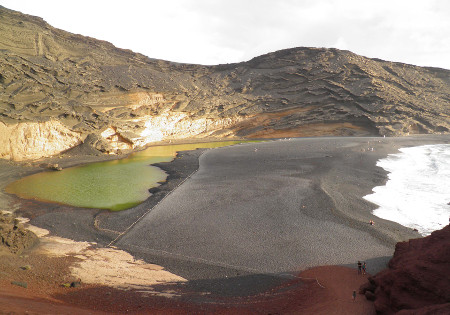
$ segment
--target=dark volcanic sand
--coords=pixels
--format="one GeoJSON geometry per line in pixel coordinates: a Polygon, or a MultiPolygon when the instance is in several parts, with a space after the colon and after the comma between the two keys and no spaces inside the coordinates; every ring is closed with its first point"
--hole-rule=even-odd
{"type": "Polygon", "coordinates": [[[417,233],[405,227],[371,216],[373,205],[360,198],[369,193],[374,186],[384,184],[386,172],[374,165],[378,159],[395,152],[399,147],[424,143],[442,142],[441,138],[424,137],[422,141],[412,138],[305,138],[254,144],[246,144],[208,151],[200,157],[200,170],[156,207],[116,243],[118,247],[163,265],[173,272],[189,279],[223,278],[246,274],[276,275],[288,273],[318,265],[354,265],[357,260],[368,261],[369,272],[375,273],[385,267],[397,241],[420,237],[417,233]],[[371,218],[377,223],[374,227],[367,224],[371,218]]]}
{"type": "Polygon", "coordinates": [[[154,195],[138,207],[118,213],[92,209],[76,209],[67,206],[29,201],[17,201],[18,212],[32,218],[31,223],[50,230],[53,234],[73,239],[98,242],[100,246],[107,245],[139,218],[144,217],[113,244],[149,262],[163,265],[167,270],[191,280],[188,285],[194,290],[214,292],[225,295],[240,295],[251,294],[285,281],[293,273],[311,266],[337,264],[354,266],[356,260],[367,260],[369,272],[374,273],[383,268],[390,257],[397,241],[420,237],[417,233],[398,224],[373,217],[370,211],[376,207],[362,199],[375,186],[384,184],[387,174],[375,165],[377,160],[397,151],[400,147],[449,142],[448,136],[419,136],[399,138],[305,138],[254,144],[244,144],[233,147],[209,150],[200,157],[200,170],[154,208],[163,197],[197,169],[197,158],[202,151],[186,152],[173,162],[162,166],[170,174],[169,179],[154,195]],[[375,226],[367,225],[370,218],[376,222],[375,226]],[[374,151],[366,150],[373,147],[374,151]]]}

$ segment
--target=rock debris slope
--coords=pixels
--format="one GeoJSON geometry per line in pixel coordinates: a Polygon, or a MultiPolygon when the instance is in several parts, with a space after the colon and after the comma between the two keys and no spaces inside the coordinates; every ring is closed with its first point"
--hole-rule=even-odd
{"type": "Polygon", "coordinates": [[[183,64],[154,59],[127,50],[119,49],[107,42],[69,33],[52,27],[40,18],[27,15],[0,7],[0,158],[24,160],[55,154],[81,144],[108,153],[117,153],[162,140],[210,137],[229,137],[272,138],[296,136],[337,135],[403,135],[413,133],[448,133],[450,129],[450,70],[436,68],[427,68],[366,58],[347,51],[321,48],[295,48],[270,53],[242,63],[211,66],[183,64]]]}

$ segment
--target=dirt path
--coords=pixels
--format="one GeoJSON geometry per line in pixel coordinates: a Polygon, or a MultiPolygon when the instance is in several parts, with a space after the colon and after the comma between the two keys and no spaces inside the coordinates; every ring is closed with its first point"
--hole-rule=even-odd
{"type": "Polygon", "coordinates": [[[23,288],[10,286],[2,286],[0,289],[0,314],[58,314],[62,315],[81,314],[90,314],[95,315],[108,314],[104,312],[83,309],[70,305],[64,303],[39,294],[34,294],[23,288]]]}
{"type": "Polygon", "coordinates": [[[368,275],[358,275],[356,270],[338,266],[323,266],[310,269],[305,271],[300,274],[301,277],[312,278],[316,278],[321,285],[325,287],[318,294],[314,296],[308,308],[305,308],[305,314],[333,314],[337,315],[360,314],[371,315],[376,313],[372,302],[367,301],[363,295],[358,294],[354,302],[352,299],[352,293],[355,289],[357,293],[361,284],[367,282],[368,275]]]}
{"type": "MultiPolygon", "coordinates": [[[[254,296],[242,297],[215,297],[209,303],[201,302],[202,296],[194,292],[179,292],[178,298],[149,295],[143,295],[137,291],[131,290],[117,290],[112,288],[84,285],[80,288],[69,289],[58,286],[53,286],[45,281],[40,281],[38,277],[25,288],[13,285],[4,281],[0,281],[0,314],[18,313],[35,314],[146,314],[182,314],[191,313],[214,314],[299,314],[308,315],[343,314],[374,315],[375,311],[372,303],[366,300],[364,296],[358,294],[354,303],[351,297],[353,290],[358,290],[359,286],[366,281],[367,276],[358,275],[355,269],[337,266],[326,266],[309,269],[298,276],[307,280],[295,279],[254,296]],[[312,279],[317,278],[319,285],[312,279]]],[[[55,271],[62,266],[52,265],[55,271]]]]}

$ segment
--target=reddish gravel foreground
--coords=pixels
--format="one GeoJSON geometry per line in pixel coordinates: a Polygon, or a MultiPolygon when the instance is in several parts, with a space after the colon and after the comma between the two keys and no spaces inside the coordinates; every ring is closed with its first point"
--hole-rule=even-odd
{"type": "Polygon", "coordinates": [[[204,298],[200,294],[193,292],[184,292],[181,286],[177,290],[181,297],[171,298],[152,296],[144,296],[141,292],[117,290],[107,287],[99,287],[83,285],[79,288],[66,288],[55,285],[51,291],[48,284],[37,279],[29,283],[27,288],[18,287],[0,279],[0,313],[55,314],[102,314],[107,313],[148,314],[181,314],[192,313],[227,314],[334,314],[375,314],[374,306],[361,295],[357,295],[356,300],[352,300],[352,292],[367,280],[367,276],[358,275],[355,269],[337,266],[326,266],[309,269],[303,272],[296,278],[270,290],[254,296],[244,297],[223,297],[217,296],[204,298]]]}

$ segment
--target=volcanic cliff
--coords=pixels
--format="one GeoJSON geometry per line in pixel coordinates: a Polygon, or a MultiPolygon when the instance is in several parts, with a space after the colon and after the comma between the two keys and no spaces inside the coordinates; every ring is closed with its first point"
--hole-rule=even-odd
{"type": "Polygon", "coordinates": [[[426,314],[450,314],[450,225],[440,230],[436,231],[427,237],[398,243],[395,250],[394,257],[390,260],[388,268],[369,279],[370,283],[362,287],[359,293],[365,293],[367,298],[375,300],[375,307],[378,314],[413,314],[417,315],[426,314]]]}
{"type": "Polygon", "coordinates": [[[448,133],[450,129],[450,70],[427,68],[363,57],[348,51],[320,48],[295,48],[270,53],[242,63],[211,66],[183,64],[153,59],[131,51],[116,48],[110,43],[56,29],[41,19],[0,7],[0,158],[16,160],[28,160],[56,154],[81,144],[106,153],[115,153],[144,146],[149,143],[162,140],[213,137],[273,138],[299,136],[342,135],[404,135],[412,133],[448,133]]]}

